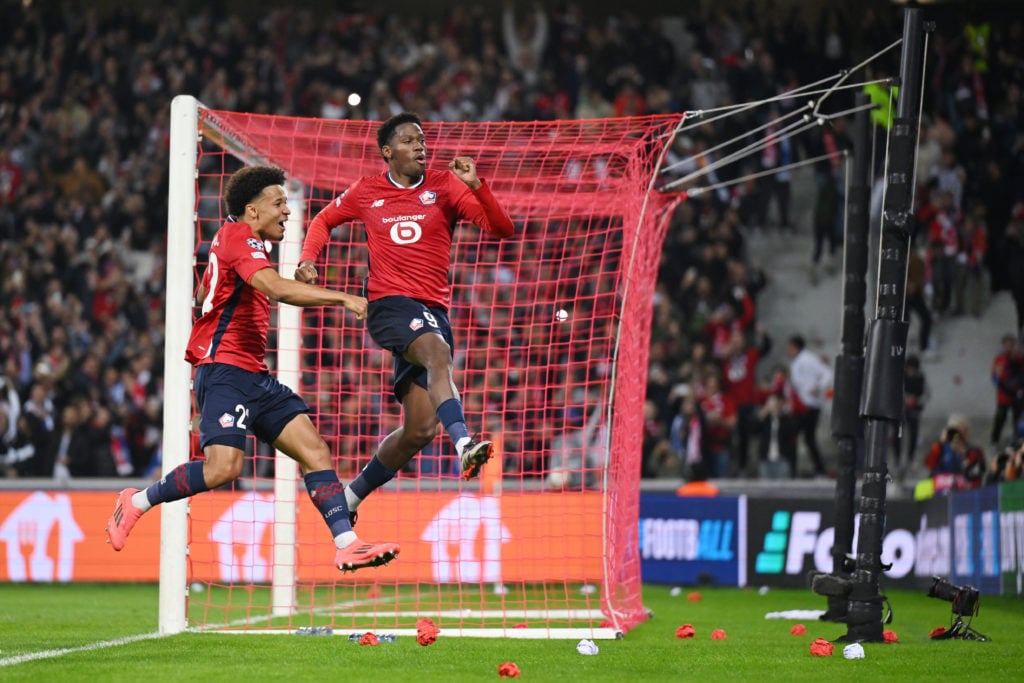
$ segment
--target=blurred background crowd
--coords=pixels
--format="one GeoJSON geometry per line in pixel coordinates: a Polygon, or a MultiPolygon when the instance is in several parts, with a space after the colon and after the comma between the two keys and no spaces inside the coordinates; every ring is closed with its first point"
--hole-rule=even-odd
{"type": "MultiPolygon", "coordinates": [[[[879,53],[902,35],[902,13],[888,3],[704,2],[673,13],[585,12],[584,3],[448,4],[390,13],[371,9],[319,12],[294,8],[233,12],[213,2],[189,12],[162,5],[66,3],[53,8],[0,0],[9,22],[0,60],[0,469],[7,477],[153,476],[159,471],[163,353],[163,325],[169,102],[176,93],[194,94],[210,108],[304,116],[379,120],[408,109],[431,121],[584,118],[705,110],[768,97],[829,76],[879,53]]],[[[712,191],[679,205],[666,239],[654,306],[642,477],[827,476],[830,470],[819,443],[819,419],[831,389],[831,361],[810,347],[796,317],[785,337],[773,339],[758,319],[758,298],[772,283],[772,272],[748,253],[751,234],[813,232],[815,248],[806,260],[810,287],[840,268],[844,179],[836,156],[814,165],[815,192],[812,225],[799,225],[790,213],[791,175],[785,171],[712,191]],[[784,362],[764,363],[772,348],[785,350],[784,362]]],[[[1024,400],[1024,357],[1018,347],[1024,325],[1024,17],[997,3],[981,14],[949,8],[929,40],[918,162],[914,240],[908,272],[908,304],[917,345],[908,364],[908,428],[929,398],[921,362],[935,352],[931,327],[947,317],[981,315],[993,291],[1010,290],[1018,309],[1003,349],[975,349],[993,360],[993,428],[982,471],[1020,477],[1018,443],[1024,400]]],[[[709,146],[765,124],[800,103],[791,100],[725,119],[676,140],[670,160],[681,174],[712,159],[709,146]]],[[[717,175],[724,181],[850,147],[844,118],[809,136],[783,141],[717,175]]],[[[924,436],[911,432],[896,440],[895,464],[925,459],[924,436]]],[[[869,74],[897,74],[899,49],[872,63],[869,74]]],[[[974,463],[949,446],[948,467],[966,473],[974,463]]]]}

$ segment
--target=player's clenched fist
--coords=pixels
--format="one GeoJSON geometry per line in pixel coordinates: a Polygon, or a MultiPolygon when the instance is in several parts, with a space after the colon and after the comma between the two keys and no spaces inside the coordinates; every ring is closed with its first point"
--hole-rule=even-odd
{"type": "Polygon", "coordinates": [[[480,188],[481,182],[477,176],[476,171],[475,163],[472,158],[464,156],[460,156],[454,158],[448,165],[449,169],[453,171],[467,186],[474,190],[480,188]]]}
{"type": "Polygon", "coordinates": [[[318,279],[318,272],[312,261],[306,260],[300,263],[295,272],[294,279],[300,282],[311,284],[316,284],[318,279]]]}

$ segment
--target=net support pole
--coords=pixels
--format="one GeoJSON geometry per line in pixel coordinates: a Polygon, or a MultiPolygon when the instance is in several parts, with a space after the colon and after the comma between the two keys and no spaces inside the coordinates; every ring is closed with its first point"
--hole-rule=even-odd
{"type": "MultiPolygon", "coordinates": [[[[192,325],[192,279],[197,213],[196,166],[198,154],[198,101],[192,96],[178,95],[171,102],[166,283],[166,305],[162,455],[162,474],[166,476],[171,470],[189,460],[190,438],[189,424],[191,411],[190,397],[191,367],[184,359],[184,351],[192,325]]],[[[187,499],[161,505],[159,604],[159,632],[165,634],[179,633],[187,628],[186,602],[187,580],[187,499]]]]}
{"type": "Polygon", "coordinates": [[[846,634],[841,640],[857,642],[884,642],[883,605],[886,599],[879,591],[879,579],[884,568],[881,558],[886,512],[887,447],[889,434],[903,419],[903,382],[908,324],[905,320],[906,283],[922,86],[925,41],[922,9],[908,6],[904,11],[903,38],[897,111],[889,139],[885,177],[875,314],[867,333],[864,378],[860,412],[865,421],[865,456],[859,508],[860,518],[855,570],[851,579],[846,634]]]}
{"type": "MultiPolygon", "coordinates": [[[[848,610],[845,586],[853,570],[854,507],[856,484],[855,468],[858,441],[863,438],[863,424],[859,412],[864,366],[864,349],[866,285],[868,258],[870,182],[870,114],[866,108],[858,111],[854,119],[852,173],[847,195],[843,258],[842,312],[840,339],[841,352],[835,359],[834,405],[831,418],[831,431],[837,445],[838,459],[835,498],[834,542],[831,553],[833,561],[831,574],[813,576],[811,585],[814,591],[828,597],[828,609],[820,618],[825,621],[844,621],[848,610]]],[[[868,106],[870,100],[866,94],[858,94],[855,103],[856,108],[868,106]]]]}
{"type": "MultiPolygon", "coordinates": [[[[276,451],[274,473],[274,517],[272,595],[272,611],[275,616],[289,615],[294,609],[296,592],[298,476],[299,472],[297,463],[281,451],[276,451]]],[[[301,343],[301,309],[287,304],[278,304],[278,319],[277,377],[279,381],[301,395],[300,347],[301,343]]],[[[278,271],[282,277],[292,279],[301,252],[305,206],[301,184],[292,180],[288,180],[288,205],[291,211],[283,239],[279,244],[281,251],[278,262],[278,271]]]]}

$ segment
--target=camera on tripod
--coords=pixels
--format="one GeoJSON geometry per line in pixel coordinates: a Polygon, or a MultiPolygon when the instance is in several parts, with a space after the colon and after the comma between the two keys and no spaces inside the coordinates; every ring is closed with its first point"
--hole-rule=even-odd
{"type": "Polygon", "coordinates": [[[933,582],[928,591],[928,596],[944,600],[951,603],[952,616],[950,629],[932,636],[933,640],[957,639],[987,641],[988,637],[971,628],[971,621],[978,613],[980,605],[980,592],[972,586],[958,586],[939,577],[933,577],[933,582]]]}
{"type": "Polygon", "coordinates": [[[957,586],[939,577],[933,577],[933,582],[927,596],[941,599],[952,603],[952,613],[961,616],[977,616],[980,605],[980,592],[972,586],[957,586]]]}

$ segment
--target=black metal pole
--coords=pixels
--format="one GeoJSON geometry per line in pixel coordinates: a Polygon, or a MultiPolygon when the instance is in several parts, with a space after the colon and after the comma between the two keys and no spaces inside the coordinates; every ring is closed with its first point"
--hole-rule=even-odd
{"type": "Polygon", "coordinates": [[[904,9],[904,21],[898,102],[887,151],[875,315],[868,329],[860,413],[865,420],[865,460],[859,508],[860,522],[855,568],[851,578],[847,618],[847,641],[883,642],[883,605],[886,599],[879,591],[879,579],[884,567],[881,560],[882,544],[885,527],[888,434],[903,418],[903,381],[908,323],[904,321],[907,269],[918,135],[924,49],[922,11],[914,6],[904,9]]]}
{"type": "Polygon", "coordinates": [[[855,114],[853,134],[853,166],[847,195],[842,298],[843,302],[840,337],[840,352],[835,361],[834,397],[831,418],[831,431],[836,443],[838,455],[835,501],[834,541],[832,549],[833,567],[829,578],[820,575],[812,577],[812,590],[828,597],[828,608],[821,620],[844,622],[848,613],[847,584],[855,567],[853,556],[855,476],[857,442],[863,435],[863,424],[859,412],[864,366],[865,310],[867,286],[871,161],[870,113],[867,107],[871,100],[865,93],[855,97],[855,106],[862,109],[855,114]]]}

